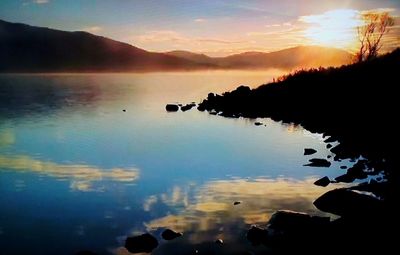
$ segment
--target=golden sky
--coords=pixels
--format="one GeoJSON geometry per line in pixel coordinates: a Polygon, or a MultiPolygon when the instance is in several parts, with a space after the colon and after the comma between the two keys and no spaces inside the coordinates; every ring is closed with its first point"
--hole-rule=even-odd
{"type": "Polygon", "coordinates": [[[311,0],[250,0],[246,1],[234,0],[195,1],[189,0],[131,0],[127,1],[109,0],[80,0],[75,1],[59,0],[2,0],[0,4],[0,19],[71,31],[82,30],[128,43],[147,50],[161,52],[175,50],[186,50],[216,56],[221,56],[248,51],[263,51],[268,52],[301,45],[315,45],[340,48],[351,51],[356,47],[357,37],[356,27],[361,24],[360,15],[367,11],[388,11],[396,20],[395,26],[385,40],[388,50],[400,45],[400,32],[399,23],[400,0],[333,0],[329,1],[311,0]]]}

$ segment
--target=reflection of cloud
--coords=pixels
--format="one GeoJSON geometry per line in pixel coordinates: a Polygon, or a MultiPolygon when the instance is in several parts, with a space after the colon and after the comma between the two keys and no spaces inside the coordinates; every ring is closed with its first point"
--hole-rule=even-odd
{"type": "Polygon", "coordinates": [[[91,190],[91,182],[106,179],[110,179],[114,181],[125,182],[131,182],[139,178],[139,170],[135,168],[129,169],[115,168],[107,170],[88,165],[70,164],[60,164],[48,161],[44,161],[32,158],[33,157],[22,155],[17,155],[15,156],[0,156],[0,169],[10,169],[18,171],[28,171],[46,175],[57,178],[62,179],[68,178],[73,180],[70,188],[82,191],[87,191],[91,190]]]}
{"type": "Polygon", "coordinates": [[[50,2],[49,0],[33,0],[33,3],[38,4],[46,4],[50,2]]]}
{"type": "Polygon", "coordinates": [[[14,132],[10,129],[3,129],[5,130],[0,130],[0,148],[2,147],[6,147],[14,144],[15,142],[15,137],[14,132]]]}
{"type": "MultiPolygon", "coordinates": [[[[252,181],[244,180],[218,181],[209,182],[200,189],[194,199],[185,206],[179,214],[171,214],[151,221],[146,224],[147,230],[153,230],[159,228],[171,228],[177,231],[189,233],[194,242],[199,241],[199,232],[204,232],[200,235],[210,237],[217,235],[220,229],[232,228],[232,224],[244,227],[251,224],[265,224],[269,219],[271,214],[278,210],[285,209],[316,214],[321,214],[314,207],[312,203],[316,198],[327,191],[327,189],[313,185],[314,179],[312,178],[302,181],[287,179],[257,179],[252,181]],[[242,201],[240,205],[234,206],[233,201],[242,201]]],[[[188,195],[180,194],[179,197],[188,197],[188,195]]],[[[169,206],[173,206],[170,202],[169,206]]]]}
{"type": "Polygon", "coordinates": [[[153,196],[148,197],[145,201],[143,205],[143,210],[146,211],[150,211],[152,206],[157,203],[158,199],[157,196],[151,195],[153,196]]]}

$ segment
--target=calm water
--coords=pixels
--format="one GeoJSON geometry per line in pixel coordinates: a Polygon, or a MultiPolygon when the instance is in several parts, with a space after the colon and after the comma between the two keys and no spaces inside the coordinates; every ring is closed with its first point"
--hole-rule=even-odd
{"type": "Polygon", "coordinates": [[[244,84],[254,87],[271,79],[276,73],[254,73],[213,72],[207,73],[48,75],[0,75],[0,254],[71,254],[87,248],[100,254],[128,254],[122,246],[127,235],[151,231],[162,243],[152,254],[191,254],[196,248],[202,253],[218,249],[219,253],[233,254],[243,251],[262,252],[263,247],[252,247],[245,239],[246,229],[252,224],[265,225],[271,214],[278,209],[288,209],[320,214],[312,205],[312,201],[328,189],[311,185],[315,179],[327,175],[334,178],[341,171],[335,163],[330,169],[303,167],[307,160],[303,153],[304,146],[319,150],[316,156],[325,157],[329,154],[320,136],[312,134],[301,128],[274,122],[267,119],[261,120],[266,126],[254,126],[256,120],[223,118],[194,110],[186,112],[168,113],[164,110],[165,104],[171,102],[198,102],[211,91],[222,92],[244,84]],[[159,235],[165,227],[184,232],[184,237],[168,242],[162,241],[159,235]],[[214,241],[217,237],[224,239],[224,247],[215,247],[214,241]],[[241,205],[233,206],[233,201],[241,201],[241,205]]]}

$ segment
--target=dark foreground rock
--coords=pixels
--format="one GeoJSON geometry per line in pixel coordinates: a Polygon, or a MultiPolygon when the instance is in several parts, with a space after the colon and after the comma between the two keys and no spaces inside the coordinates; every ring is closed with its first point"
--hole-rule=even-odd
{"type": "Polygon", "coordinates": [[[164,240],[172,240],[174,239],[182,236],[182,233],[176,232],[170,229],[167,229],[163,231],[161,235],[164,240]]]}
{"type": "Polygon", "coordinates": [[[179,106],[175,104],[167,104],[166,107],[166,111],[171,112],[175,112],[179,110],[179,106]]]}
{"type": "Polygon", "coordinates": [[[309,164],[305,164],[304,166],[319,167],[329,167],[331,166],[331,162],[327,161],[329,160],[317,158],[314,158],[309,160],[310,162],[309,164]]]}
{"type": "Polygon", "coordinates": [[[370,215],[381,212],[384,208],[383,205],[383,201],[379,199],[372,195],[359,192],[351,189],[342,188],[329,191],[314,201],[314,205],[320,210],[326,212],[332,213],[341,216],[352,216],[366,215],[366,214],[370,215]]]}
{"type": "Polygon", "coordinates": [[[252,226],[248,231],[246,236],[250,243],[255,246],[258,245],[267,243],[268,236],[268,232],[267,230],[256,226],[252,226]]]}
{"type": "Polygon", "coordinates": [[[330,183],[330,179],[326,176],[314,182],[315,185],[325,187],[329,185],[330,183]]]}
{"type": "Polygon", "coordinates": [[[311,155],[316,153],[317,151],[315,149],[309,148],[305,148],[304,151],[304,155],[311,155]]]}
{"type": "Polygon", "coordinates": [[[155,249],[158,245],[158,242],[156,238],[150,234],[146,233],[138,236],[128,237],[125,242],[125,248],[131,253],[143,253],[141,252],[149,253],[155,249]]]}

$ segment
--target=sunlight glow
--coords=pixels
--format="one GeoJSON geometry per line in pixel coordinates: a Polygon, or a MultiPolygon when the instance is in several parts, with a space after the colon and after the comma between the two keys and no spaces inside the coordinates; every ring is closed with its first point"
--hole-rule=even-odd
{"type": "Polygon", "coordinates": [[[301,16],[299,20],[310,25],[304,32],[305,37],[310,40],[310,43],[323,46],[340,48],[349,49],[353,49],[357,43],[357,27],[363,24],[363,22],[359,11],[348,9],[339,9],[326,12],[322,14],[318,15],[301,16]]]}

